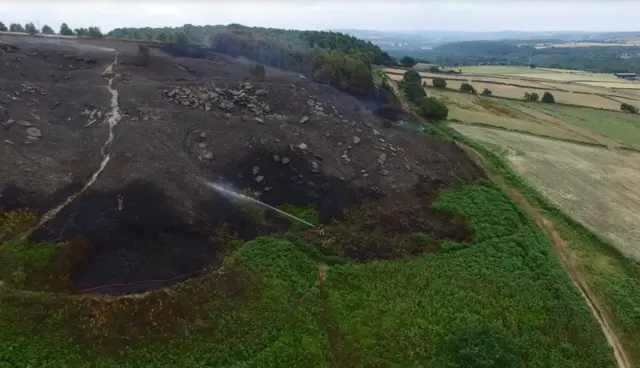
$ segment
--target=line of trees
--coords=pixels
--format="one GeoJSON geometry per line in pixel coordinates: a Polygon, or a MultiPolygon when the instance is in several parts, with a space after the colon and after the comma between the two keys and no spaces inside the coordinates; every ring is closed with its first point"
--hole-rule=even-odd
{"type": "MultiPolygon", "coordinates": [[[[46,24],[39,29],[33,22],[26,23],[24,26],[19,23],[11,23],[8,27],[0,21],[0,31],[6,32],[23,33],[27,33],[33,35],[41,33],[44,34],[55,34],[54,28],[46,24]]],[[[85,37],[100,38],[105,37],[99,27],[95,26],[86,28],[77,28],[73,30],[65,23],[61,24],[58,34],[66,36],[80,36],[85,37]]]]}
{"type": "Polygon", "coordinates": [[[423,118],[433,121],[439,121],[446,120],[449,111],[447,106],[441,101],[433,97],[426,96],[420,74],[414,70],[408,70],[404,75],[402,80],[398,82],[399,87],[407,99],[408,100],[417,106],[418,112],[423,118]]]}

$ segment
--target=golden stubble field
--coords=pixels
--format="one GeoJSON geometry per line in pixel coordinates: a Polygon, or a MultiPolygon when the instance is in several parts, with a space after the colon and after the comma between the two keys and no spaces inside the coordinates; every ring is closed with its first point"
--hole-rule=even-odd
{"type": "Polygon", "coordinates": [[[451,124],[455,129],[468,136],[494,146],[502,147],[511,166],[517,172],[544,194],[549,199],[573,217],[611,241],[623,254],[640,261],[640,188],[637,184],[640,180],[640,154],[613,150],[547,139],[519,133],[459,124],[451,124]]]}
{"type": "MultiPolygon", "coordinates": [[[[546,91],[551,92],[559,103],[581,106],[600,108],[610,110],[619,110],[621,101],[640,107],[640,82],[636,82],[621,80],[610,74],[544,68],[530,69],[526,67],[514,66],[480,66],[476,67],[462,67],[463,75],[452,75],[422,72],[420,74],[427,85],[431,86],[433,78],[439,77],[447,79],[447,88],[458,89],[461,83],[466,82],[472,84],[479,93],[486,88],[491,90],[494,96],[519,99],[523,98],[525,92],[537,92],[540,96],[546,91]]],[[[400,69],[386,68],[385,71],[391,80],[400,81],[405,70],[400,69]]]]}

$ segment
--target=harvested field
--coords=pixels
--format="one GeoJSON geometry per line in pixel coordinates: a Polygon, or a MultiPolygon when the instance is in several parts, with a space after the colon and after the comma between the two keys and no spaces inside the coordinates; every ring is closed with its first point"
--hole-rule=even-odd
{"type": "Polygon", "coordinates": [[[640,260],[640,231],[634,230],[640,222],[640,189],[636,184],[640,178],[640,154],[622,152],[550,140],[544,138],[485,128],[454,124],[453,127],[464,134],[479,140],[507,148],[510,153],[507,157],[515,169],[546,195],[550,199],[593,230],[611,240],[622,252],[635,259],[640,260]]]}
{"type": "Polygon", "coordinates": [[[598,87],[602,87],[612,89],[625,89],[636,90],[640,89],[640,83],[636,82],[624,81],[583,81],[582,84],[598,87]]]}

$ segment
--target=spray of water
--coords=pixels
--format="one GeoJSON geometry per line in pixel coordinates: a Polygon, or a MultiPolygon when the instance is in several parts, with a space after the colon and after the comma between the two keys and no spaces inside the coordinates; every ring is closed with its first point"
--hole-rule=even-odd
{"type": "Polygon", "coordinates": [[[249,202],[262,206],[266,208],[274,211],[279,214],[302,223],[311,227],[315,227],[316,226],[306,221],[272,206],[269,205],[254,198],[235,192],[220,185],[213,183],[209,182],[205,180],[204,183],[209,187],[217,191],[223,195],[237,200],[249,202]]]}

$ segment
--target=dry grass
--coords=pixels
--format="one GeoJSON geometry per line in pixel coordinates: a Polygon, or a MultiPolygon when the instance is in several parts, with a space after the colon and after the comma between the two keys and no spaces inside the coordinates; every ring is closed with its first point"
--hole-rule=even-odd
{"type": "Polygon", "coordinates": [[[580,82],[583,84],[591,86],[607,88],[612,88],[635,89],[640,89],[640,82],[636,82],[619,80],[614,80],[609,82],[601,81],[592,81],[580,82]]]}
{"type": "Polygon", "coordinates": [[[506,129],[527,132],[533,134],[563,139],[592,143],[599,142],[586,134],[582,134],[575,129],[567,129],[554,117],[532,109],[527,108],[528,104],[516,101],[507,101],[480,97],[468,94],[463,94],[452,91],[429,89],[428,94],[444,101],[449,108],[449,119],[471,124],[484,124],[506,129]]]}
{"type": "Polygon", "coordinates": [[[625,254],[634,259],[640,260],[640,188],[637,184],[640,180],[640,155],[563,142],[522,134],[486,128],[455,124],[454,127],[462,133],[479,140],[507,148],[507,158],[514,169],[529,181],[548,198],[591,229],[601,234],[608,239],[625,254]]]}
{"type": "MultiPolygon", "coordinates": [[[[582,106],[600,108],[612,110],[619,110],[620,103],[604,97],[596,95],[580,94],[576,94],[571,92],[557,91],[550,89],[548,90],[554,95],[556,102],[561,103],[582,106]]],[[[493,95],[499,97],[503,97],[515,99],[523,99],[525,92],[536,92],[541,97],[545,91],[537,89],[529,89],[525,87],[521,87],[509,85],[473,82],[472,85],[479,93],[486,88],[492,91],[493,95]]],[[[458,89],[463,81],[451,80],[447,81],[447,88],[458,89]]],[[[431,85],[432,79],[423,78],[427,85],[431,85]]]]}

